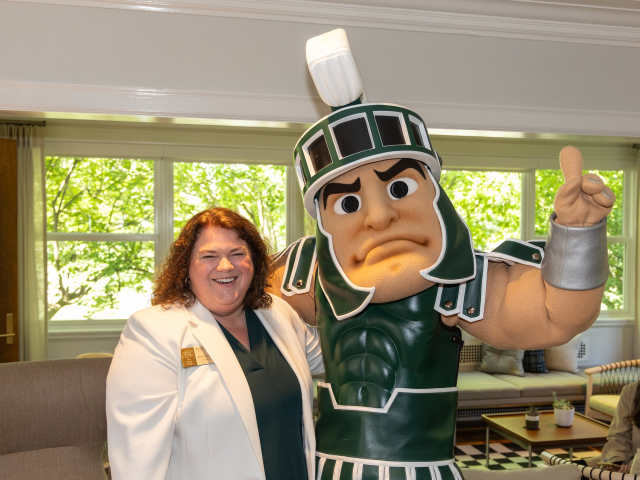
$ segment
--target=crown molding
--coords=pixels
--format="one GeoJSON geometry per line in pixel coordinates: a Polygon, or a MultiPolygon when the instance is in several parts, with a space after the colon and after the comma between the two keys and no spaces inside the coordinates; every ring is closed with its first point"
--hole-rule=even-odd
{"type": "MultiPolygon", "coordinates": [[[[327,107],[318,97],[205,91],[192,91],[64,84],[56,84],[0,81],[0,116],[20,117],[24,115],[53,118],[130,121],[141,118],[146,120],[178,118],[191,119],[196,123],[284,127],[287,123],[312,124],[329,112],[327,107]]],[[[397,103],[414,110],[421,115],[429,128],[512,132],[618,136],[640,138],[640,113],[531,107],[415,102],[396,99],[385,99],[387,103],[397,103]]],[[[379,100],[371,97],[371,103],[379,100]]]]}
{"type": "Polygon", "coordinates": [[[640,47],[640,7],[633,0],[601,0],[595,5],[584,0],[547,1],[527,0],[491,0],[479,2],[475,0],[400,0],[393,2],[382,0],[346,0],[340,3],[304,0],[159,0],[5,0],[15,2],[84,7],[119,9],[135,11],[212,16],[305,23],[438,33],[619,46],[640,47]],[[558,21],[557,18],[569,18],[573,21],[558,21]]]}

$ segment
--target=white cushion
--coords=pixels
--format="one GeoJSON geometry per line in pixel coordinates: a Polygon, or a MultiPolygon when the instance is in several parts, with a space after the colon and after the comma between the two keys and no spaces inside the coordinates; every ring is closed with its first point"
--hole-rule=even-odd
{"type": "Polygon", "coordinates": [[[483,354],[480,370],[486,373],[493,373],[506,374],[520,376],[524,376],[524,371],[522,362],[524,355],[524,350],[513,349],[503,350],[498,349],[487,344],[483,344],[482,350],[483,354]]]}
{"type": "Polygon", "coordinates": [[[600,412],[604,413],[613,417],[615,413],[620,397],[619,395],[595,395],[590,397],[589,404],[591,408],[600,412]]]}
{"type": "Polygon", "coordinates": [[[545,349],[544,353],[546,366],[550,370],[554,370],[575,373],[578,371],[578,353],[580,346],[580,335],[578,335],[566,344],[549,349],[545,349]]]}

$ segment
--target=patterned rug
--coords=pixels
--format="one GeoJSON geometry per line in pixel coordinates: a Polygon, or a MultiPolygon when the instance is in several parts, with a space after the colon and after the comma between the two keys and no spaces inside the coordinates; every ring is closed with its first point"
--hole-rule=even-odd
{"type": "MultiPolygon", "coordinates": [[[[511,470],[515,469],[528,468],[528,451],[513,443],[490,443],[489,468],[486,467],[485,444],[461,445],[456,445],[454,451],[457,464],[462,469],[468,468],[484,470],[511,470]]],[[[592,447],[574,448],[573,459],[579,459],[595,457],[600,454],[600,450],[592,447]]],[[[569,451],[565,449],[547,449],[548,452],[563,458],[569,458],[569,451]]],[[[532,467],[545,462],[538,455],[542,452],[534,450],[532,458],[532,467]]]]}

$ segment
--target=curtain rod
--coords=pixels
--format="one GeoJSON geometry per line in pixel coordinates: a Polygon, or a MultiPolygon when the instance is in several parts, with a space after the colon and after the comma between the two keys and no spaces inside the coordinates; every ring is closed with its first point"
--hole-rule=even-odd
{"type": "Polygon", "coordinates": [[[20,121],[4,120],[0,119],[0,124],[7,124],[21,126],[27,126],[29,125],[46,127],[46,121],[20,121]]]}

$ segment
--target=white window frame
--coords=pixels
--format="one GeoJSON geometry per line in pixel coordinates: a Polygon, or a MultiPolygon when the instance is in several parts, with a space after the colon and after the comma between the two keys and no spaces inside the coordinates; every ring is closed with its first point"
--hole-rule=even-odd
{"type": "MultiPolygon", "coordinates": [[[[226,158],[218,159],[215,148],[198,153],[211,158],[189,158],[188,148],[178,149],[179,154],[174,158],[169,158],[162,155],[165,149],[161,146],[132,144],[62,141],[48,143],[45,147],[45,156],[137,159],[154,162],[154,233],[141,234],[75,233],[47,232],[46,241],[97,241],[101,242],[148,241],[154,242],[154,268],[161,264],[173,241],[174,216],[173,192],[174,188],[173,163],[195,163],[264,165],[285,166],[285,195],[287,199],[285,208],[286,234],[287,244],[304,235],[304,210],[294,167],[287,161],[275,159],[252,159],[243,161],[226,158]]],[[[48,321],[49,337],[61,340],[72,338],[107,338],[123,328],[127,319],[108,319],[62,320],[48,321]]]]}
{"type": "MultiPolygon", "coordinates": [[[[637,170],[628,168],[620,168],[624,172],[623,195],[623,235],[607,236],[607,244],[618,243],[625,243],[625,251],[623,280],[623,297],[624,305],[622,309],[601,311],[597,321],[626,321],[635,319],[636,305],[635,297],[636,287],[636,238],[634,233],[636,229],[638,214],[637,170]]],[[[535,221],[536,195],[535,173],[537,169],[528,169],[524,170],[499,168],[466,168],[459,164],[442,170],[449,171],[472,171],[513,172],[521,174],[521,198],[520,203],[521,209],[520,232],[519,238],[526,241],[531,240],[546,240],[546,235],[535,235],[535,221]]],[[[619,170],[616,168],[605,168],[598,170],[619,170]]],[[[554,169],[545,166],[538,169],[554,169]]]]}
{"type": "MultiPolygon", "coordinates": [[[[235,163],[277,165],[286,166],[286,232],[287,244],[303,236],[305,212],[300,193],[298,176],[291,161],[291,151],[278,148],[259,148],[249,147],[188,145],[61,140],[46,142],[45,156],[60,156],[106,158],[137,158],[154,161],[154,194],[155,230],[153,234],[105,234],[47,233],[47,240],[134,241],[154,241],[155,267],[161,263],[173,240],[173,162],[235,163]]],[[[496,155],[489,144],[480,151],[456,140],[461,152],[452,152],[447,148],[440,150],[443,140],[439,137],[437,146],[445,159],[444,170],[514,171],[521,173],[521,239],[545,238],[535,235],[535,169],[558,169],[557,159],[545,154],[542,161],[540,157],[515,157],[509,154],[509,149],[496,155]]],[[[624,170],[624,192],[623,235],[608,238],[609,243],[625,243],[624,291],[625,309],[619,310],[603,311],[598,320],[613,325],[635,319],[636,261],[636,229],[638,214],[638,174],[636,166],[623,161],[613,161],[600,165],[585,165],[585,169],[624,170]]],[[[63,320],[49,323],[50,337],[69,338],[96,338],[103,333],[113,335],[124,326],[126,319],[107,320],[63,320]]],[[[423,125],[417,118],[409,119],[423,125]]]]}

